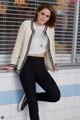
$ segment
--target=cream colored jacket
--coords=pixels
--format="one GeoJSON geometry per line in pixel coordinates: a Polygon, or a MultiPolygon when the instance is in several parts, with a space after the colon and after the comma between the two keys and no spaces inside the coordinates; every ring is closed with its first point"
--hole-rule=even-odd
{"type": "MultiPolygon", "coordinates": [[[[20,73],[27,58],[31,42],[33,35],[35,31],[33,27],[33,21],[31,20],[25,20],[21,25],[19,29],[16,41],[12,54],[10,62],[10,65],[16,67],[17,72],[20,73]]],[[[46,26],[43,32],[45,33],[48,38],[48,44],[45,56],[45,65],[48,70],[54,71],[55,57],[55,50],[54,35],[54,28],[50,28],[46,26]]]]}

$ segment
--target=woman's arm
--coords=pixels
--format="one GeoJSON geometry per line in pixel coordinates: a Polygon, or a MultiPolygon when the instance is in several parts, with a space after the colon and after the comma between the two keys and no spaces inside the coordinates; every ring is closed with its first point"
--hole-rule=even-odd
{"type": "Polygon", "coordinates": [[[17,37],[14,47],[11,57],[10,63],[11,64],[7,65],[0,66],[0,70],[4,70],[11,71],[16,69],[18,60],[19,59],[22,46],[25,35],[25,20],[20,26],[19,30],[18,31],[17,37]]]}
{"type": "Polygon", "coordinates": [[[51,51],[53,58],[54,66],[54,70],[57,71],[59,70],[59,66],[55,63],[55,29],[53,28],[51,33],[52,39],[51,43],[51,47],[52,53],[51,51]]]}
{"type": "Polygon", "coordinates": [[[23,22],[20,27],[18,33],[16,41],[12,54],[11,58],[10,63],[11,66],[16,67],[17,65],[18,60],[20,55],[21,50],[23,41],[25,36],[25,22],[23,22]]]}

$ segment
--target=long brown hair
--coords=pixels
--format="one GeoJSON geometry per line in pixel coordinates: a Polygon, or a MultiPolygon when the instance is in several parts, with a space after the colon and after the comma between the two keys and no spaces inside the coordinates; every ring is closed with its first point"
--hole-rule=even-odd
{"type": "Polygon", "coordinates": [[[37,12],[39,12],[44,9],[47,8],[49,11],[50,9],[51,14],[50,18],[45,24],[50,27],[51,27],[51,28],[55,26],[56,22],[56,15],[54,9],[52,5],[48,3],[41,3],[43,4],[39,4],[41,5],[39,6],[38,7],[35,14],[34,19],[35,23],[37,20],[37,12]]]}

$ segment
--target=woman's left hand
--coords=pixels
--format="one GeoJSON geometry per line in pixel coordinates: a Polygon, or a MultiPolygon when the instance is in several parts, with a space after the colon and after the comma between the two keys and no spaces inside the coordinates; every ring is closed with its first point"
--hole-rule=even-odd
{"type": "Polygon", "coordinates": [[[54,70],[57,71],[59,70],[59,66],[56,64],[55,63],[54,70]]]}
{"type": "Polygon", "coordinates": [[[14,70],[14,67],[12,66],[0,66],[0,70],[5,70],[9,72],[10,71],[14,70]]]}

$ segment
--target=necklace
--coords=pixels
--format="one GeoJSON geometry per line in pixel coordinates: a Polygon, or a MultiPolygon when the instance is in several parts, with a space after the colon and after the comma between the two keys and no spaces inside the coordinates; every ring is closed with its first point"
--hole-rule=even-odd
{"type": "Polygon", "coordinates": [[[40,34],[42,33],[45,27],[45,25],[41,26],[39,26],[35,24],[35,31],[40,34]]]}
{"type": "Polygon", "coordinates": [[[34,22],[33,26],[34,24],[34,28],[36,32],[36,34],[40,39],[41,37],[40,41],[41,39],[40,47],[43,47],[43,38],[44,36],[43,31],[45,27],[45,25],[40,26],[35,24],[34,22]]]}

